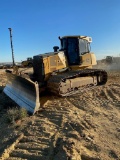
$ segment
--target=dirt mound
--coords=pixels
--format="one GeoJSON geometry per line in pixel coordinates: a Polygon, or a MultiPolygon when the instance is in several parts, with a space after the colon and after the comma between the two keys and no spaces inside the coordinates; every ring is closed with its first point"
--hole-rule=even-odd
{"type": "MultiPolygon", "coordinates": [[[[116,71],[113,72],[109,71],[108,74],[108,83],[104,86],[98,86],[91,89],[80,92],[76,94],[69,97],[63,98],[51,95],[52,96],[41,97],[42,108],[40,112],[33,116],[28,117],[19,122],[15,125],[9,125],[4,122],[4,118],[3,107],[0,111],[1,116],[0,119],[0,149],[1,159],[16,160],[22,159],[31,160],[71,160],[119,160],[120,158],[120,97],[120,72],[116,71]]],[[[0,105],[3,106],[4,102],[9,100],[8,96],[7,98],[1,91],[0,96],[3,98],[0,98],[0,105]]]]}

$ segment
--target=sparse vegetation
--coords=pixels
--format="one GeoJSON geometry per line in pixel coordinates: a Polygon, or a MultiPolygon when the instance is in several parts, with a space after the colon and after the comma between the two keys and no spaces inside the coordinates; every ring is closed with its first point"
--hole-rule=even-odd
{"type": "Polygon", "coordinates": [[[28,116],[27,111],[25,108],[20,108],[19,111],[19,119],[22,119],[28,116]]]}
{"type": "Polygon", "coordinates": [[[16,107],[17,108],[12,108],[8,109],[6,114],[5,115],[5,121],[9,123],[13,123],[12,124],[16,123],[16,121],[20,120],[26,117],[27,117],[27,112],[24,108],[20,108],[20,109],[16,107]]]}

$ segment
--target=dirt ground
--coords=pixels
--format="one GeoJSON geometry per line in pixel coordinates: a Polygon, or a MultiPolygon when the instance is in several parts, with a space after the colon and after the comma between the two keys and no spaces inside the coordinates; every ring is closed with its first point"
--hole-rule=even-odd
{"type": "Polygon", "coordinates": [[[15,105],[2,91],[6,83],[6,79],[5,75],[4,70],[1,70],[0,75],[0,141],[0,159],[15,160],[120,160],[120,70],[114,70],[108,71],[108,81],[106,85],[102,86],[95,87],[92,89],[87,90],[68,97],[61,98],[54,95],[46,95],[45,97],[41,97],[41,111],[33,116],[26,117],[21,121],[17,121],[16,124],[7,124],[4,119],[4,115],[6,114],[6,108],[12,105],[15,105]]]}

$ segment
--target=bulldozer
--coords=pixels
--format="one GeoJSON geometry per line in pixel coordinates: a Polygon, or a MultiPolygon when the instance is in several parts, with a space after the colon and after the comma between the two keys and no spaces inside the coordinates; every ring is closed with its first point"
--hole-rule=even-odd
{"type": "Polygon", "coordinates": [[[33,64],[32,60],[33,62],[32,57],[28,57],[27,59],[21,62],[22,67],[32,67],[32,62],[33,64]]]}
{"type": "Polygon", "coordinates": [[[92,38],[87,36],[73,35],[75,36],[67,36],[59,37],[61,47],[55,46],[53,47],[54,51],[52,52],[37,55],[33,56],[33,71],[29,71],[29,69],[19,70],[15,65],[13,71],[9,70],[6,70],[7,79],[7,83],[4,89],[4,93],[7,95],[21,107],[23,107],[29,112],[33,114],[40,110],[40,96],[43,91],[49,91],[57,95],[62,96],[68,96],[74,94],[81,89],[90,87],[98,85],[104,85],[107,81],[107,73],[105,70],[97,69],[93,69],[92,66],[96,65],[96,59],[95,54],[90,51],[91,50],[90,43],[92,42],[92,38]]]}

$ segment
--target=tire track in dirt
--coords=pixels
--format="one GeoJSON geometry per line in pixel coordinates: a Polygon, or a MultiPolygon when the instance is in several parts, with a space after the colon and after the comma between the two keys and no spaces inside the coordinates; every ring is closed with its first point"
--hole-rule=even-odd
{"type": "Polygon", "coordinates": [[[107,96],[110,100],[112,102],[117,100],[115,94],[111,91],[113,90],[109,88],[105,91],[107,92],[107,96]]]}
{"type": "MultiPolygon", "coordinates": [[[[9,150],[9,154],[7,160],[23,159],[36,160],[40,159],[41,160],[49,160],[53,156],[54,148],[54,147],[58,134],[62,127],[63,119],[63,114],[62,116],[63,111],[59,110],[57,112],[57,106],[55,111],[52,111],[53,106],[49,107],[42,113],[34,117],[31,118],[33,118],[28,126],[23,130],[24,136],[20,140],[14,147],[9,150]]],[[[4,160],[4,156],[3,154],[3,158],[4,160]]],[[[55,106],[54,107],[55,109],[55,106]]]]}
{"type": "MultiPolygon", "coordinates": [[[[95,160],[99,160],[98,156],[95,153],[99,151],[99,146],[98,146],[95,144],[91,144],[93,140],[93,137],[90,132],[92,131],[89,131],[96,128],[96,124],[93,123],[93,120],[91,115],[86,113],[86,108],[84,111],[82,107],[82,109],[81,115],[80,113],[79,115],[79,110],[81,107],[76,107],[75,102],[75,101],[79,99],[79,97],[75,97],[74,95],[74,99],[73,104],[71,98],[67,98],[67,103],[71,106],[71,110],[72,108],[74,114],[69,114],[68,118],[69,120],[69,124],[68,121],[66,127],[67,127],[69,131],[67,137],[71,137],[73,142],[77,141],[76,143],[76,147],[74,148],[73,146],[75,154],[80,156],[73,156],[73,159],[77,160],[78,157],[78,160],[88,160],[86,159],[95,160]],[[87,142],[87,146],[83,145],[84,141],[86,141],[87,142]],[[77,144],[78,142],[79,140],[79,145],[77,144]],[[89,142],[90,142],[89,146],[88,143],[89,142]],[[71,134],[71,135],[69,134],[70,132],[71,134]]],[[[90,100],[88,100],[87,103],[83,107],[86,107],[87,104],[89,104],[90,100]]],[[[90,106],[88,105],[87,107],[91,107],[91,103],[90,106]]],[[[88,94],[85,94],[85,96],[88,96],[88,94]]]]}
{"type": "Polygon", "coordinates": [[[111,85],[115,86],[120,87],[120,84],[114,83],[111,85]]]}
{"type": "Polygon", "coordinates": [[[106,86],[104,89],[104,87],[97,91],[97,94],[93,98],[97,100],[98,103],[99,101],[100,105],[104,106],[104,104],[109,104],[107,103],[112,104],[119,103],[120,101],[120,97],[119,99],[120,95],[120,87],[118,87],[111,85],[106,86]]]}
{"type": "Polygon", "coordinates": [[[112,94],[113,92],[115,96],[118,101],[120,102],[120,92],[119,88],[112,88],[112,94]]]}
{"type": "MultiPolygon", "coordinates": [[[[105,86],[90,90],[89,92],[82,93],[82,96],[80,96],[80,94],[75,95],[74,98],[68,98],[68,101],[72,104],[70,105],[74,105],[74,108],[82,109],[82,110],[85,115],[85,118],[81,118],[80,120],[81,124],[77,124],[77,126],[81,127],[82,124],[82,133],[84,133],[84,140],[90,141],[90,145],[89,143],[82,142],[84,143],[81,148],[81,159],[92,159],[90,160],[99,159],[104,159],[102,155],[98,159],[97,154],[94,158],[93,156],[91,158],[91,155],[94,155],[97,153],[101,152],[101,147],[93,142],[93,139],[90,137],[95,137],[89,133],[91,132],[92,133],[95,128],[95,130],[100,126],[98,125],[89,117],[94,116],[94,120],[95,119],[95,115],[97,116],[96,118],[100,116],[101,118],[103,115],[103,120],[108,118],[108,114],[107,113],[111,114],[111,116],[109,120],[114,122],[114,118],[113,117],[117,116],[112,113],[113,108],[116,112],[117,114],[118,110],[117,111],[118,107],[116,106],[120,105],[120,89],[119,85],[107,85],[109,86],[105,86]],[[100,115],[99,112],[100,107],[104,108],[100,111],[100,115]],[[89,112],[89,116],[85,114],[88,114],[86,113],[89,112]],[[110,111],[108,111],[109,108],[110,111]],[[77,103],[78,102],[80,103],[77,103]],[[107,112],[106,110],[107,109],[107,112]]],[[[112,149],[112,152],[115,153],[115,156],[113,154],[113,157],[107,159],[114,159],[116,156],[118,160],[118,156],[114,151],[114,149],[112,149]]],[[[78,129],[74,127],[73,127],[77,132],[78,130],[78,129]]],[[[104,122],[103,124],[102,124],[104,129],[104,122]]],[[[102,123],[102,121],[100,122],[102,123]]],[[[80,131],[79,132],[80,134],[80,131]]],[[[112,131],[111,132],[112,134],[112,131]]]]}

